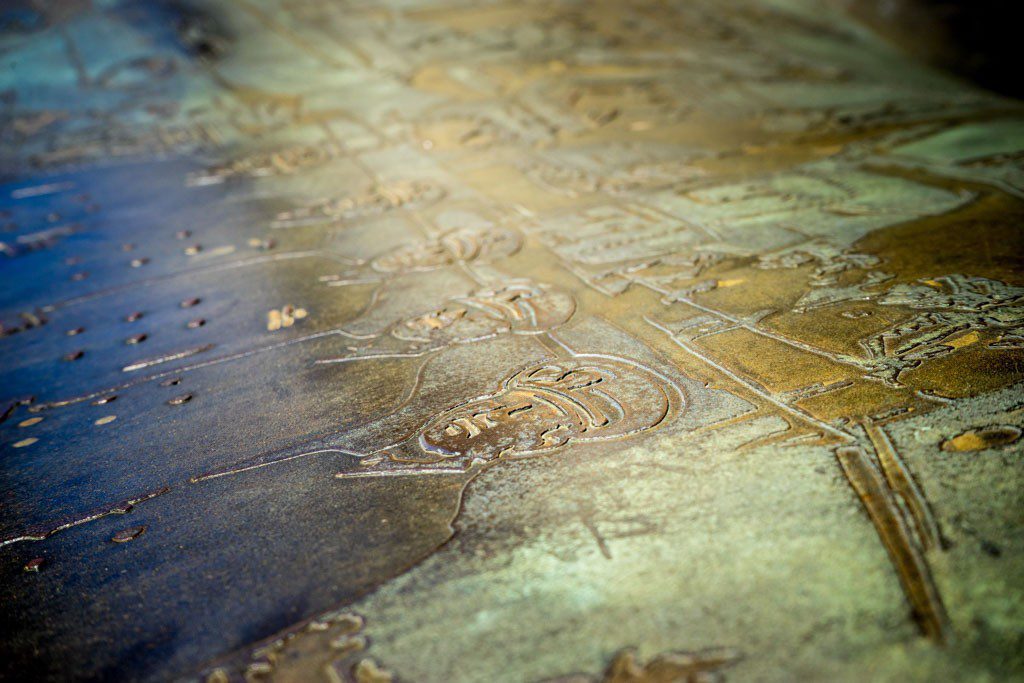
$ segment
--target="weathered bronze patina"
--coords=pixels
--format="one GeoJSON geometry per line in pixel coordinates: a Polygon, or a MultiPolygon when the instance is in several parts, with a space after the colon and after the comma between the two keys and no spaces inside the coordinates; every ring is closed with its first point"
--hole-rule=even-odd
{"type": "Polygon", "coordinates": [[[1024,439],[1024,107],[912,60],[834,4],[799,0],[461,2],[276,0],[12,2],[0,8],[0,677],[5,680],[390,681],[581,681],[1008,680],[1024,676],[1024,439]]]}

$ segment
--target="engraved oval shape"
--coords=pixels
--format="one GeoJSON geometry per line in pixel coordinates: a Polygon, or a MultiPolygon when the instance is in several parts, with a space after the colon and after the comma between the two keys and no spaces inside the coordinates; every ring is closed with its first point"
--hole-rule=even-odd
{"type": "Polygon", "coordinates": [[[1019,440],[1023,431],[1017,427],[1009,425],[992,425],[984,427],[968,430],[943,442],[941,446],[942,450],[949,452],[969,452],[1004,446],[1012,444],[1019,440]]]}
{"type": "Polygon", "coordinates": [[[111,541],[118,543],[125,543],[134,540],[143,534],[146,530],[146,526],[139,526],[137,527],[132,527],[119,531],[112,536],[111,541]]]}

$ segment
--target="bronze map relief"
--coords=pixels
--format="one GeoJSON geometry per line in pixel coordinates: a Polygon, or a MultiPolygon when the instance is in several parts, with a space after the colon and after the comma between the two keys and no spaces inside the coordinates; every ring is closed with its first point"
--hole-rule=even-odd
{"type": "Polygon", "coordinates": [[[20,681],[693,683],[707,681],[998,681],[1024,678],[1024,111],[1011,82],[996,86],[982,58],[966,59],[955,33],[918,35],[897,23],[931,2],[904,0],[882,17],[869,2],[790,0],[556,2],[344,0],[11,0],[0,9],[0,680],[20,681]]]}

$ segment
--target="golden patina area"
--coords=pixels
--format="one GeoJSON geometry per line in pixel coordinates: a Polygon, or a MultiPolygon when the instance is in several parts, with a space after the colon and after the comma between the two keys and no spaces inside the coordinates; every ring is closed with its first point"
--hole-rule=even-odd
{"type": "Polygon", "coordinates": [[[0,6],[0,587],[0,680],[656,683],[710,681],[998,681],[1024,678],[1024,507],[1024,232],[1024,112],[1014,83],[998,81],[1000,22],[983,54],[954,21],[942,28],[927,0],[862,0],[512,1],[498,0],[8,0],[0,6]]]}

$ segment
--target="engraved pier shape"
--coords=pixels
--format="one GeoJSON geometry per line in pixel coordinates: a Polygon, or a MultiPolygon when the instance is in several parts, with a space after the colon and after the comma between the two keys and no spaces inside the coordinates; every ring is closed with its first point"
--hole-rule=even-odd
{"type": "Polygon", "coordinates": [[[667,418],[671,411],[682,409],[682,397],[678,389],[664,385],[664,381],[637,366],[616,359],[580,357],[574,360],[538,365],[519,371],[503,382],[501,391],[450,409],[425,425],[420,431],[418,442],[423,452],[446,462],[467,460],[488,462],[502,458],[530,457],[554,451],[572,442],[585,442],[625,437],[655,428],[667,418]]]}
{"type": "Polygon", "coordinates": [[[405,274],[431,271],[455,265],[496,260],[515,254],[522,246],[522,238],[516,231],[506,228],[456,228],[431,238],[395,247],[377,255],[356,269],[343,274],[321,276],[320,280],[331,286],[342,286],[382,281],[405,274]]]}
{"type": "Polygon", "coordinates": [[[615,654],[602,676],[575,674],[546,679],[540,683],[723,683],[726,679],[725,670],[733,666],[743,658],[736,649],[720,647],[690,652],[668,652],[659,654],[645,663],[639,658],[635,649],[627,648],[615,654]]]}
{"type": "Polygon", "coordinates": [[[284,229],[309,224],[353,220],[381,214],[399,208],[409,209],[422,207],[435,203],[445,196],[445,191],[438,184],[413,180],[379,185],[361,194],[326,200],[307,206],[279,213],[270,227],[277,229],[284,229]]]}
{"type": "Polygon", "coordinates": [[[337,473],[338,479],[429,474],[476,474],[480,468],[503,460],[538,456],[555,452],[571,444],[623,439],[656,429],[686,409],[685,393],[674,381],[643,365],[623,358],[597,354],[573,354],[569,357],[521,368],[505,379],[496,392],[467,400],[426,421],[417,431],[402,440],[370,450],[352,449],[347,433],[331,435],[191,477],[193,483],[236,474],[288,461],[325,454],[341,454],[355,458],[355,466],[337,473]]]}
{"type": "Polygon", "coordinates": [[[504,334],[538,334],[556,329],[571,318],[576,308],[575,298],[562,290],[524,280],[511,280],[499,285],[480,289],[465,296],[452,299],[437,309],[427,311],[394,323],[385,331],[369,339],[364,346],[353,346],[351,353],[337,357],[317,360],[322,364],[378,358],[418,356],[437,351],[454,344],[465,344],[492,338],[504,334]]]}
{"type": "Polygon", "coordinates": [[[395,678],[366,654],[370,644],[363,632],[365,625],[364,619],[358,614],[342,610],[334,610],[303,622],[266,640],[254,644],[202,670],[194,680],[198,683],[248,683],[252,681],[264,681],[268,683],[391,683],[395,678]]]}

